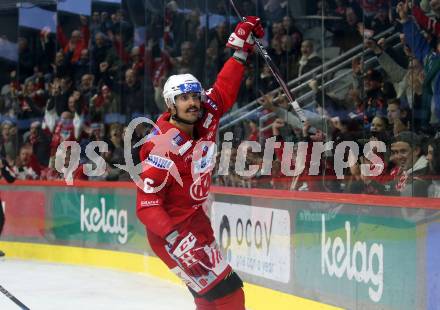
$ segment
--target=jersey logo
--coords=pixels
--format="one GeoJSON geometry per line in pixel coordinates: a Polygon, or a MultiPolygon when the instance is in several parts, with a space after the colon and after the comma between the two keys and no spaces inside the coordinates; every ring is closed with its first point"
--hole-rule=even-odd
{"type": "Polygon", "coordinates": [[[203,173],[210,169],[215,164],[216,146],[213,142],[208,146],[209,145],[204,145],[202,150],[205,155],[195,159],[193,158],[193,170],[194,174],[198,174],[203,173]]]}
{"type": "Polygon", "coordinates": [[[179,134],[177,134],[172,140],[173,142],[172,143],[177,146],[180,146],[184,140],[184,138],[179,134]]]}
{"type": "Polygon", "coordinates": [[[190,188],[190,194],[192,198],[193,199],[197,201],[204,200],[208,197],[209,193],[209,189],[211,184],[211,173],[206,173],[202,175],[195,181],[194,181],[190,188]]]}
{"type": "Polygon", "coordinates": [[[192,145],[192,140],[189,140],[191,141],[187,141],[179,150],[178,153],[181,155],[185,154],[189,149],[192,145]]]}
{"type": "Polygon", "coordinates": [[[213,114],[209,113],[208,114],[208,115],[203,125],[204,128],[208,128],[209,126],[212,122],[213,118],[213,114]]]}
{"type": "Polygon", "coordinates": [[[200,84],[196,82],[188,82],[190,83],[185,83],[181,84],[178,86],[181,92],[183,93],[187,93],[191,92],[200,93],[202,92],[202,89],[200,84]]]}
{"type": "Polygon", "coordinates": [[[145,208],[149,207],[156,206],[160,205],[160,203],[159,199],[154,199],[156,200],[145,200],[140,202],[140,204],[141,208],[145,208]]]}
{"type": "Polygon", "coordinates": [[[155,155],[149,154],[149,155],[146,161],[147,161],[147,163],[159,169],[168,170],[169,170],[173,163],[173,161],[169,159],[165,158],[155,155]]]}
{"type": "Polygon", "coordinates": [[[217,111],[218,109],[218,107],[214,101],[208,98],[207,103],[207,104],[213,108],[213,109],[217,111]]]}

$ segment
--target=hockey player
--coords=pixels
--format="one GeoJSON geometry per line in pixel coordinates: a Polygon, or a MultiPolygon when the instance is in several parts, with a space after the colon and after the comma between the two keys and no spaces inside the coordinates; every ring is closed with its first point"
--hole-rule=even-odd
{"type": "MultiPolygon", "coordinates": [[[[0,176],[5,179],[8,183],[11,183],[15,181],[16,177],[15,173],[14,173],[5,159],[0,159],[0,176]]],[[[5,221],[5,217],[2,205],[1,198],[0,201],[0,235],[1,235],[5,221]]],[[[0,250],[0,257],[6,256],[4,252],[0,250]]]]}
{"type": "Polygon", "coordinates": [[[148,239],[152,249],[156,254],[188,287],[194,297],[197,310],[238,310],[245,309],[244,294],[242,288],[243,282],[223,257],[215,241],[210,222],[203,208],[208,197],[211,180],[211,172],[215,155],[215,140],[220,118],[234,104],[242,80],[247,56],[254,51],[254,41],[252,35],[260,39],[264,34],[259,17],[247,16],[245,22],[240,22],[230,36],[227,45],[236,50],[221,70],[212,88],[205,92],[197,79],[190,74],[173,75],[165,82],[163,94],[168,110],[157,119],[157,128],[152,131],[140,152],[143,168],[141,176],[144,185],[144,189],[138,189],[137,200],[137,216],[146,227],[148,239]]]}

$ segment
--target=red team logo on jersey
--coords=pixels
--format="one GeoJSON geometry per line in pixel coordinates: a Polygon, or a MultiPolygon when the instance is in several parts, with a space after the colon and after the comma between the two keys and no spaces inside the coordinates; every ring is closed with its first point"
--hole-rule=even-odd
{"type": "Polygon", "coordinates": [[[208,197],[210,185],[211,185],[211,172],[207,172],[209,173],[201,174],[199,178],[193,182],[190,188],[190,194],[192,198],[193,199],[198,201],[206,199],[208,197]]]}

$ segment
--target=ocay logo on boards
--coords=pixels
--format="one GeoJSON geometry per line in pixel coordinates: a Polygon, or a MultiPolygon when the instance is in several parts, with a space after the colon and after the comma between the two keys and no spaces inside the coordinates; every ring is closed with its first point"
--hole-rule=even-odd
{"type": "Polygon", "coordinates": [[[338,237],[334,238],[333,243],[330,237],[326,238],[326,221],[325,216],[323,213],[321,217],[322,225],[321,252],[321,272],[324,276],[327,272],[330,277],[334,276],[341,279],[344,275],[350,282],[353,278],[359,283],[363,282],[367,284],[371,282],[372,286],[369,287],[368,291],[370,299],[374,302],[379,302],[382,297],[384,284],[383,280],[384,276],[384,268],[383,270],[384,261],[383,244],[373,243],[368,250],[366,242],[356,241],[353,246],[353,250],[351,250],[351,226],[350,221],[345,221],[346,241],[345,247],[342,238],[338,237]],[[357,269],[358,256],[361,260],[361,268],[357,269]],[[378,267],[376,273],[373,266],[375,260],[378,267]]]}
{"type": "Polygon", "coordinates": [[[85,207],[84,195],[81,193],[80,200],[80,215],[81,231],[94,232],[101,232],[105,234],[118,234],[118,239],[119,243],[124,244],[126,243],[128,238],[127,211],[123,210],[111,209],[106,210],[106,200],[102,197],[100,198],[101,210],[99,207],[89,208],[85,207]]]}
{"type": "Polygon", "coordinates": [[[222,249],[227,250],[231,245],[231,234],[239,247],[254,247],[258,250],[266,249],[266,255],[269,255],[271,237],[274,212],[272,211],[269,219],[265,220],[264,219],[238,218],[235,223],[230,223],[227,215],[223,215],[219,229],[219,241],[222,249]]]}

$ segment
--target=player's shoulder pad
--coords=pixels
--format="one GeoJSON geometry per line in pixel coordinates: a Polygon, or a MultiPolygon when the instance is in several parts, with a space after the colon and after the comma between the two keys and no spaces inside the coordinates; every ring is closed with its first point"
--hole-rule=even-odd
{"type": "Polygon", "coordinates": [[[181,146],[184,141],[183,136],[179,133],[177,129],[173,128],[163,133],[155,132],[154,131],[148,136],[146,141],[142,147],[141,152],[141,160],[146,164],[153,167],[164,170],[170,170],[176,159],[180,156],[179,151],[182,146],[181,146]]]}
{"type": "Polygon", "coordinates": [[[166,153],[160,151],[160,147],[158,148],[156,144],[152,141],[148,141],[143,144],[140,153],[140,158],[143,163],[156,168],[164,170],[169,170],[174,163],[174,161],[167,157],[166,153]]]}
{"type": "Polygon", "coordinates": [[[147,141],[141,147],[139,155],[140,155],[140,160],[143,161],[147,158],[149,154],[154,147],[154,143],[147,141]]]}

